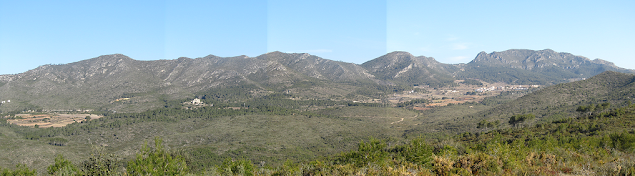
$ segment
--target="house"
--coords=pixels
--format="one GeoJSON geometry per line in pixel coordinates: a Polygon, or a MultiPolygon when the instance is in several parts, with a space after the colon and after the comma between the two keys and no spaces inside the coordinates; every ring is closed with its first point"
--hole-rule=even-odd
{"type": "Polygon", "coordinates": [[[201,104],[201,100],[197,98],[196,97],[193,101],[192,99],[192,104],[201,104]]]}

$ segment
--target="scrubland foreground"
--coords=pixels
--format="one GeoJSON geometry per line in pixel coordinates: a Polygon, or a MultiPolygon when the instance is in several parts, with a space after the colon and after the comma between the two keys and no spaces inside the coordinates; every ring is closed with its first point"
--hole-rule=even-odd
{"type": "MultiPolygon", "coordinates": [[[[480,133],[464,133],[442,141],[430,142],[422,138],[411,139],[409,143],[389,146],[386,141],[372,138],[359,142],[357,149],[308,162],[294,163],[289,160],[278,167],[271,167],[242,158],[227,158],[219,165],[201,168],[199,163],[205,162],[205,158],[197,158],[181,151],[166,149],[162,143],[162,139],[158,137],[154,139],[154,148],[146,142],[131,160],[123,160],[114,154],[106,152],[98,147],[81,163],[73,163],[59,154],[55,159],[54,164],[48,166],[45,173],[39,173],[25,165],[18,165],[14,168],[2,168],[2,175],[36,175],[40,174],[61,175],[555,175],[559,174],[578,175],[635,175],[635,105],[629,104],[628,106],[609,110],[595,111],[589,114],[585,113],[576,118],[567,118],[551,122],[537,123],[531,126],[491,130],[480,133]]],[[[585,112],[588,107],[581,106],[579,112],[585,112]]],[[[508,123],[516,123],[512,118],[508,123]]]]}

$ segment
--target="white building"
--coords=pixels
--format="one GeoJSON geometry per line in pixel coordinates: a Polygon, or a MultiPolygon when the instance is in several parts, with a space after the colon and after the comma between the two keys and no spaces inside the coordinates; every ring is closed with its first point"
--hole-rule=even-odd
{"type": "Polygon", "coordinates": [[[192,99],[192,104],[200,104],[201,103],[200,99],[196,98],[193,100],[192,99]]]}

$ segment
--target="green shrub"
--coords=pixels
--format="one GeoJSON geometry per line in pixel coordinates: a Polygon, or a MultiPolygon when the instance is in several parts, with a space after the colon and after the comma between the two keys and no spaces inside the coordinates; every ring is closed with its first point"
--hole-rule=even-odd
{"type": "MultiPolygon", "coordinates": [[[[68,160],[66,159],[61,155],[57,155],[55,159],[55,163],[54,164],[47,167],[47,170],[48,174],[52,175],[61,176],[69,176],[78,174],[79,171],[79,169],[68,160]]],[[[79,174],[79,175],[83,175],[81,174],[79,174]]]]}
{"type": "Polygon", "coordinates": [[[106,153],[105,149],[101,147],[93,147],[93,150],[89,158],[82,163],[81,168],[81,172],[86,175],[115,175],[119,174],[122,164],[119,158],[115,155],[110,153],[106,153]]]}
{"type": "Polygon", "coordinates": [[[20,164],[16,165],[16,170],[4,169],[0,169],[1,170],[0,175],[5,176],[36,176],[37,174],[36,170],[35,169],[31,170],[24,164],[20,164]]]}
{"type": "Polygon", "coordinates": [[[127,172],[130,175],[184,175],[188,173],[188,168],[185,161],[183,157],[179,155],[174,155],[167,152],[163,147],[162,143],[162,139],[155,137],[155,146],[154,150],[149,148],[146,141],[141,150],[141,153],[137,153],[136,159],[129,162],[128,161],[127,172]]]}

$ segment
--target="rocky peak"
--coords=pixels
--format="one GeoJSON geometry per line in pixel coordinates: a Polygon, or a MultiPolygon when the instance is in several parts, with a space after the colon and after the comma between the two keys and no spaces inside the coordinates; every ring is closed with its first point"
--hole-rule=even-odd
{"type": "Polygon", "coordinates": [[[375,70],[373,69],[380,69],[391,68],[397,65],[402,65],[408,63],[410,63],[414,57],[413,55],[407,52],[401,51],[393,51],[395,52],[388,53],[382,56],[372,60],[366,62],[362,64],[362,67],[364,67],[368,69],[372,69],[369,71],[374,72],[375,70]]]}
{"type": "Polygon", "coordinates": [[[605,65],[612,67],[616,67],[617,69],[617,67],[614,63],[604,60],[598,58],[593,60],[590,62],[598,64],[605,65]]]}
{"type": "Polygon", "coordinates": [[[94,60],[95,61],[112,62],[118,62],[116,63],[130,61],[135,61],[135,60],[125,55],[121,54],[111,54],[109,55],[103,55],[96,58],[90,59],[88,61],[94,60]]]}
{"type": "Polygon", "coordinates": [[[489,66],[501,66],[515,68],[532,69],[536,67],[554,66],[563,67],[571,67],[590,62],[587,58],[573,55],[569,53],[560,52],[560,53],[554,51],[550,49],[538,50],[514,49],[498,52],[493,52],[488,54],[484,52],[480,52],[470,64],[484,65],[489,66]]]}
{"type": "Polygon", "coordinates": [[[389,53],[385,55],[385,57],[392,60],[396,62],[409,60],[413,58],[415,58],[415,56],[408,52],[402,51],[396,51],[389,53]]]}
{"type": "Polygon", "coordinates": [[[488,55],[485,51],[480,51],[482,52],[478,53],[474,60],[473,60],[469,63],[474,63],[487,61],[490,57],[488,55]]]}

